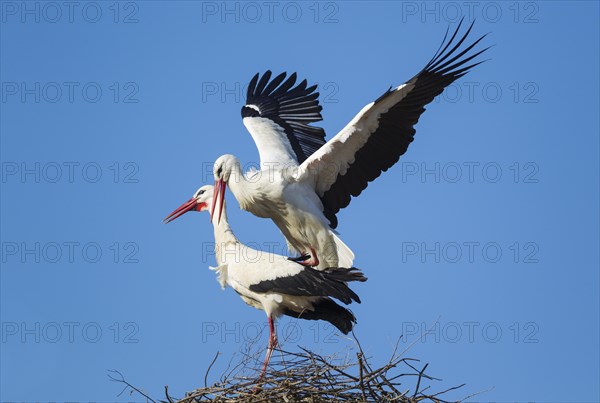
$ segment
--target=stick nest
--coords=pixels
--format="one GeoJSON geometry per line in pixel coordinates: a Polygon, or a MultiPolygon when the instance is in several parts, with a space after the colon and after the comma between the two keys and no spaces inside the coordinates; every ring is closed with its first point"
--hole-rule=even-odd
{"type": "Polygon", "coordinates": [[[261,350],[253,354],[245,354],[242,360],[233,366],[231,362],[218,381],[208,387],[207,382],[208,375],[219,354],[218,352],[206,371],[204,380],[205,386],[188,393],[181,399],[170,397],[168,387],[164,387],[166,399],[154,399],[126,381],[120,372],[114,371],[116,375],[109,375],[111,380],[125,384],[121,394],[126,391],[143,396],[148,402],[163,403],[233,402],[240,403],[253,402],[321,403],[328,402],[393,402],[412,403],[426,401],[445,403],[452,401],[462,401],[482,392],[458,399],[447,400],[447,393],[462,388],[465,384],[434,392],[428,383],[441,380],[425,374],[428,364],[421,366],[419,360],[405,357],[397,353],[397,345],[390,359],[383,365],[378,367],[372,366],[356,339],[359,351],[354,354],[347,354],[342,358],[335,355],[324,356],[299,346],[298,352],[275,349],[271,362],[262,381],[258,384],[258,376],[262,363],[261,350]]]}

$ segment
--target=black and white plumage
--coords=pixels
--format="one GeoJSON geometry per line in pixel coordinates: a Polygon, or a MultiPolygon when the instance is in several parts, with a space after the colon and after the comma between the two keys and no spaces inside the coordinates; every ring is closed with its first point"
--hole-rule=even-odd
{"type": "MultiPolygon", "coordinates": [[[[421,71],[405,83],[386,92],[365,107],[334,137],[302,161],[294,151],[294,132],[285,129],[284,116],[274,108],[269,108],[269,91],[274,90],[280,100],[284,95],[275,89],[281,80],[281,75],[269,83],[270,73],[265,74],[259,82],[261,101],[248,102],[243,111],[255,110],[256,116],[244,117],[244,123],[255,140],[261,159],[261,171],[243,174],[238,159],[230,155],[221,156],[215,163],[214,174],[218,192],[225,190],[224,183],[228,184],[242,208],[258,216],[271,218],[282,232],[291,247],[303,255],[312,255],[311,259],[305,263],[323,268],[331,266],[351,266],[354,256],[349,248],[332,231],[338,224],[336,214],[365,189],[369,183],[396,163],[414,139],[415,127],[426,106],[450,84],[482,62],[473,60],[488,49],[473,50],[485,35],[468,44],[464,44],[473,28],[472,23],[463,35],[459,35],[462,21],[448,40],[448,29],[442,43],[432,58],[421,71]]],[[[316,122],[316,99],[311,101],[306,122],[316,122]]]]}
{"type": "Polygon", "coordinates": [[[325,214],[330,221],[332,229],[338,226],[335,215],[339,210],[349,205],[352,197],[356,197],[366,188],[368,184],[396,163],[407,150],[410,143],[414,140],[415,126],[428,104],[450,84],[467,73],[472,68],[484,61],[466,64],[489,48],[484,49],[469,55],[468,54],[486,35],[479,38],[463,49],[459,50],[473,28],[473,22],[464,35],[455,43],[460,28],[460,24],[450,39],[446,42],[448,31],[435,55],[421,71],[403,85],[385,92],[377,100],[363,108],[347,126],[324,146],[303,163],[301,171],[318,173],[313,177],[316,181],[315,189],[322,201],[325,214]]]}
{"type": "MultiPolygon", "coordinates": [[[[332,297],[346,304],[360,301],[358,295],[348,287],[347,282],[367,280],[357,268],[328,268],[322,271],[296,263],[284,256],[256,250],[244,245],[235,237],[228,222],[224,206],[220,220],[213,216],[216,257],[218,280],[223,288],[229,286],[235,290],[246,303],[258,309],[264,310],[267,315],[270,327],[269,347],[263,370],[263,375],[273,349],[277,343],[273,320],[282,315],[311,320],[327,320],[345,334],[351,331],[356,320],[352,312],[336,303],[332,297]]],[[[190,211],[212,211],[214,187],[207,185],[199,188],[195,195],[164,219],[167,223],[190,211]]]]}
{"type": "MultiPolygon", "coordinates": [[[[296,164],[302,163],[309,156],[325,144],[325,132],[322,128],[309,125],[322,119],[321,112],[322,108],[319,104],[318,99],[319,93],[315,91],[317,86],[306,87],[308,81],[304,80],[294,87],[297,77],[295,72],[286,79],[286,73],[282,73],[269,82],[272,72],[268,71],[259,79],[259,73],[255,75],[249,83],[246,102],[241,111],[243,122],[253,137],[257,145],[269,140],[263,137],[261,129],[266,125],[270,125],[272,130],[277,130],[278,135],[285,135],[293,154],[292,156],[287,149],[285,155],[294,157],[296,164]]],[[[261,155],[261,161],[267,161],[271,162],[280,161],[282,155],[261,155]]],[[[276,151],[266,147],[259,147],[259,152],[276,151]]]]}

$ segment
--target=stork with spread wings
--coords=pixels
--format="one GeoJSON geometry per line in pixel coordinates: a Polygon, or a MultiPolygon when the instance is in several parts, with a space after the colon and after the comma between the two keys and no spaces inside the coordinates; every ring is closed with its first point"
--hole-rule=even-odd
{"type": "Polygon", "coordinates": [[[473,22],[463,35],[459,35],[462,22],[448,40],[448,29],[438,50],[422,70],[402,85],[390,89],[365,107],[336,135],[326,143],[324,130],[311,124],[322,119],[316,86],[308,86],[305,80],[296,85],[296,73],[289,76],[283,73],[273,78],[269,70],[263,76],[255,75],[249,85],[246,104],[242,109],[243,122],[255,141],[260,156],[261,170],[243,173],[238,159],[230,155],[221,156],[214,164],[215,198],[229,186],[242,208],[260,217],[272,219],[284,235],[290,247],[300,254],[298,262],[323,269],[330,267],[351,267],[355,256],[333,231],[338,225],[336,214],[383,172],[393,166],[406,151],[416,132],[415,127],[426,106],[449,85],[482,62],[474,59],[488,49],[474,50],[485,35],[469,44],[465,43],[473,27],[473,22]]]}

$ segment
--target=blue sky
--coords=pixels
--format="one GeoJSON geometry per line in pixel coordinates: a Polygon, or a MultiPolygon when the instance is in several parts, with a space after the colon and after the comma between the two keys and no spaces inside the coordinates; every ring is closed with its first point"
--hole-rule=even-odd
{"type": "MultiPolygon", "coordinates": [[[[373,183],[339,215],[342,238],[354,251],[369,281],[354,287],[364,302],[352,308],[357,317],[356,335],[376,363],[386,361],[400,335],[403,348],[431,329],[405,354],[429,364],[429,373],[444,380],[432,386],[439,389],[468,383],[454,398],[494,388],[476,399],[490,401],[599,401],[599,174],[598,2],[340,2],[80,2],[76,4],[1,1],[1,250],[1,401],[130,401],[106,376],[108,369],[119,369],[129,381],[160,398],[164,384],[176,397],[202,384],[205,370],[217,351],[222,353],[212,373],[218,374],[266,324],[264,313],[246,306],[232,290],[221,291],[208,265],[213,265],[211,229],[206,215],[190,214],[166,226],[160,220],[209,180],[213,160],[229,152],[251,166],[259,156],[239,117],[245,85],[257,71],[294,71],[320,87],[325,129],[329,139],[366,104],[419,71],[435,52],[447,26],[462,17],[477,19],[473,36],[489,32],[490,59],[455,84],[429,106],[418,124],[415,141],[397,165],[373,183]]],[[[292,351],[299,344],[324,353],[353,353],[353,342],[335,334],[327,324],[283,319],[279,324],[280,338],[292,351]]],[[[229,193],[229,217],[241,241],[283,252],[283,240],[272,223],[241,211],[229,193]]],[[[264,332],[256,343],[268,342],[264,332]]]]}

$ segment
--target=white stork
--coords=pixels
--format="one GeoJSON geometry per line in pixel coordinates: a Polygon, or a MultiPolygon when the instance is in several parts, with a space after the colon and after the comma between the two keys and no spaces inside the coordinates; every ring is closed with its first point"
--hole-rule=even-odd
{"type": "MultiPolygon", "coordinates": [[[[334,298],[347,305],[353,301],[360,303],[358,295],[349,288],[346,282],[367,280],[357,268],[331,268],[321,271],[299,264],[283,256],[255,250],[241,243],[232,232],[227,219],[224,203],[220,220],[213,219],[217,268],[211,268],[217,272],[220,285],[224,288],[228,285],[235,290],[248,305],[266,311],[270,332],[266,358],[259,379],[263,377],[274,348],[277,346],[277,341],[274,320],[281,315],[310,320],[324,320],[329,322],[345,334],[351,331],[356,320],[352,312],[330,299],[334,298]]],[[[212,207],[214,186],[206,185],[197,190],[191,199],[183,204],[164,219],[165,224],[190,211],[210,211],[212,207]]]]}
{"type": "Polygon", "coordinates": [[[339,133],[326,143],[324,129],[309,125],[322,119],[315,85],[307,88],[306,79],[294,87],[296,76],[295,72],[285,81],[286,74],[282,73],[270,81],[272,72],[268,71],[261,77],[255,75],[249,85],[246,104],[242,109],[243,122],[255,141],[260,155],[261,169],[243,174],[237,157],[229,155],[221,156],[214,164],[215,197],[229,185],[241,208],[261,217],[271,218],[282,232],[291,247],[303,255],[311,255],[302,263],[321,268],[352,266],[354,254],[333,232],[337,225],[336,213],[347,205],[367,187],[368,183],[395,164],[406,151],[415,134],[414,127],[426,106],[449,85],[483,61],[468,63],[489,48],[470,52],[486,35],[479,38],[469,45],[463,45],[473,26],[473,22],[462,36],[458,36],[462,21],[447,42],[448,31],[434,56],[418,74],[397,88],[391,88],[374,101],[364,107],[339,133]]]}

